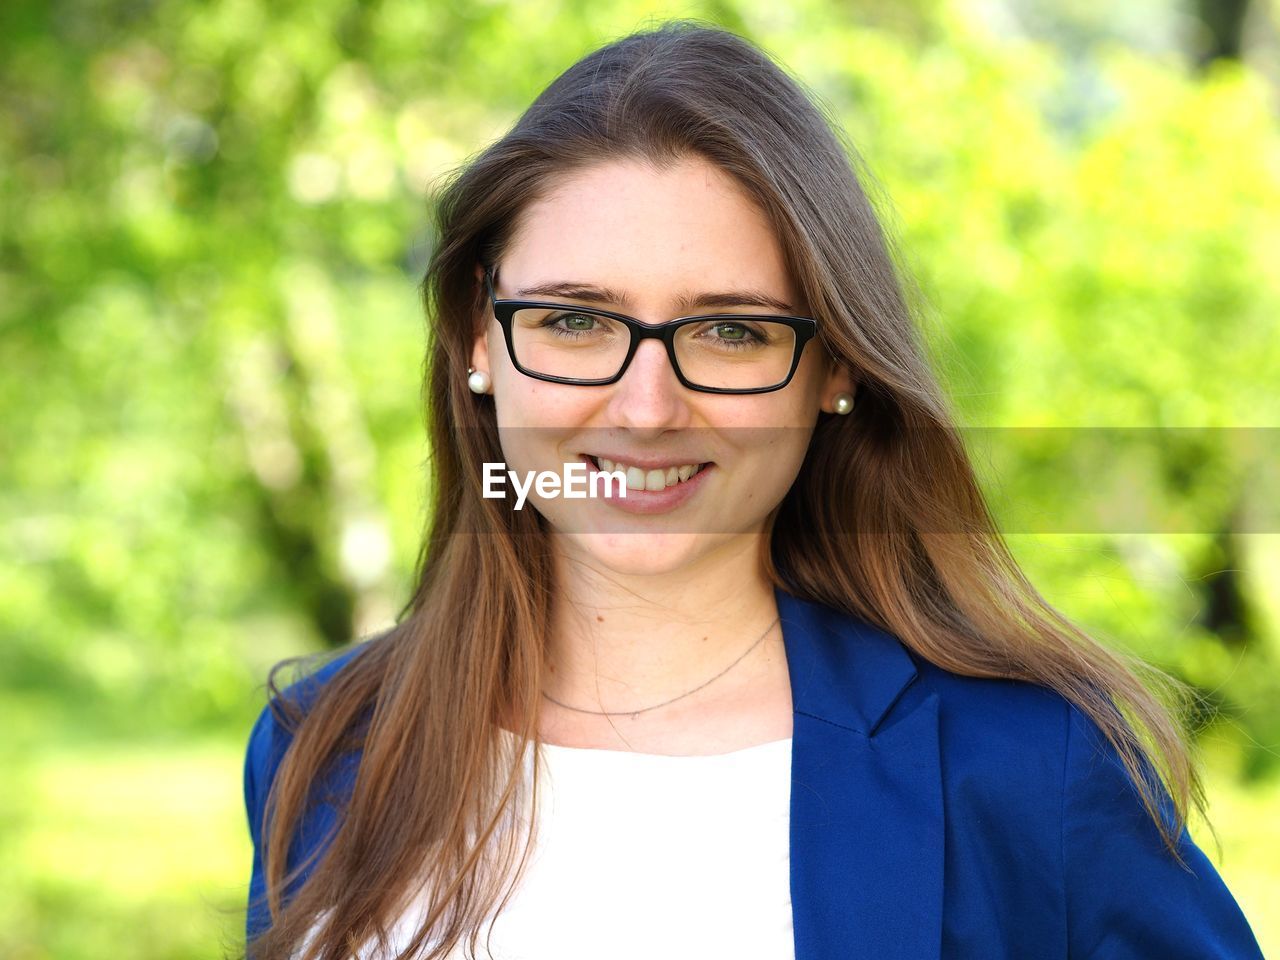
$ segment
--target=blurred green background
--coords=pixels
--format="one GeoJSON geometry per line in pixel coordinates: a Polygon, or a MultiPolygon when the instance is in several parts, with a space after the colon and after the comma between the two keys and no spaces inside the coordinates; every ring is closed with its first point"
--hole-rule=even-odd
{"type": "MultiPolygon", "coordinates": [[[[658,17],[691,16],[722,24],[766,46],[833,107],[889,200],[883,211],[920,283],[928,341],[963,424],[977,428],[1169,428],[1146,453],[1136,498],[1158,500],[1180,525],[1048,532],[1011,522],[1010,544],[1047,597],[1109,644],[1138,653],[1193,685],[1206,706],[1195,718],[1222,855],[1201,824],[1193,831],[1231,886],[1268,952],[1280,953],[1280,794],[1280,525],[1265,518],[1278,492],[1267,476],[1239,470],[1239,438],[1271,439],[1280,425],[1280,101],[1275,4],[1252,2],[794,2],[723,0],[698,4],[407,0],[145,2],[6,0],[0,8],[0,721],[0,955],[9,958],[204,958],[239,949],[250,854],[241,795],[242,751],[269,666],[282,657],[342,644],[387,625],[406,599],[428,481],[418,399],[424,324],[415,287],[430,249],[429,192],[436,179],[502,131],[545,83],[589,49],[658,17]]],[[[1010,444],[990,475],[993,497],[1018,516],[1050,515],[1092,488],[1090,473],[1010,444]]]]}

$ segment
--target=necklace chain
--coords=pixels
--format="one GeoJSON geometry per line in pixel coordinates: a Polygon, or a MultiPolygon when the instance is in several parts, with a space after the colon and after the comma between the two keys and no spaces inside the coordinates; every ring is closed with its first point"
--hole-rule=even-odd
{"type": "Polygon", "coordinates": [[[762,643],[781,618],[776,617],[755,642],[719,673],[687,692],[657,704],[635,710],[619,711],[603,711],[578,708],[559,701],[543,691],[542,696],[559,706],[575,712],[600,716],[618,716],[629,715],[633,717],[646,712],[654,710],[692,695],[726,674],[762,643]]]}

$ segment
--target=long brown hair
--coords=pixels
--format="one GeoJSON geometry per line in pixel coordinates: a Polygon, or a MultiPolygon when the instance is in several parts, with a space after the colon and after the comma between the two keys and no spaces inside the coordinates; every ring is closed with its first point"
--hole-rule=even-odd
{"type": "Polygon", "coordinates": [[[504,751],[500,727],[515,726],[519,752],[535,741],[542,658],[554,587],[547,528],[539,515],[480,497],[482,463],[502,460],[492,399],[468,392],[469,353],[487,308],[475,267],[498,262],[522,212],[568,172],[609,159],[634,156],[660,165],[693,155],[717,164],[750,191],[776,231],[797,288],[819,325],[821,346],[856,374],[859,400],[852,415],[822,417],[796,481],[774,514],[764,565],[773,583],[790,593],[837,608],[891,632],[918,656],[957,674],[1025,680],[1057,690],[1096,721],[1121,756],[1173,855],[1191,804],[1204,813],[1203,790],[1179,721],[1163,700],[1186,692],[1165,675],[1103,648],[1050,606],[1024,577],[996,528],[916,331],[905,272],[868,199],[860,160],[814,96],[745,39],[704,24],[680,20],[622,38],[586,56],[553,81],[506,134],[456,173],[438,199],[439,237],[422,286],[430,327],[423,397],[432,452],[430,506],[413,595],[394,628],[373,640],[326,684],[305,714],[270,682],[274,706],[294,737],[270,792],[264,854],[273,925],[251,945],[254,957],[284,959],[308,943],[302,959],[338,960],[363,943],[387,944],[388,927],[416,893],[431,907],[406,957],[433,942],[432,959],[467,941],[474,952],[481,928],[523,867],[530,846],[501,825],[522,795],[522,753],[504,751]],[[327,851],[294,895],[286,899],[286,857],[313,785],[352,742],[355,729],[363,752],[353,790],[327,851]],[[1159,813],[1162,789],[1175,801],[1176,823],[1159,813]]]}

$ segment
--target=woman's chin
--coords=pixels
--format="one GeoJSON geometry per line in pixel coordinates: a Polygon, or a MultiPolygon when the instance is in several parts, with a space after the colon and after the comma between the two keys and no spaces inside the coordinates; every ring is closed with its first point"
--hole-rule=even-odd
{"type": "Polygon", "coordinates": [[[714,545],[713,541],[718,539],[703,533],[687,532],[576,532],[563,535],[574,555],[596,567],[608,570],[619,575],[638,576],[653,576],[674,573],[685,568],[707,553],[714,545]]]}

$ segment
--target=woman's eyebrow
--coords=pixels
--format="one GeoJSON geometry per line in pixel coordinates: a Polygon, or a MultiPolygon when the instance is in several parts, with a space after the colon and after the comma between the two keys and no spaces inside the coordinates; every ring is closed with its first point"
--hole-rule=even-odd
{"type": "MultiPolygon", "coordinates": [[[[764,307],[786,314],[794,313],[794,307],[783,300],[758,290],[712,292],[681,296],[675,308],[680,312],[708,308],[724,308],[740,306],[751,306],[764,307]]],[[[591,303],[616,305],[625,308],[630,306],[630,299],[620,291],[591,284],[572,282],[550,282],[526,287],[517,291],[517,297],[550,297],[583,301],[591,303]]]]}
{"type": "Polygon", "coordinates": [[[533,297],[544,296],[568,299],[582,300],[595,303],[612,304],[627,307],[629,302],[625,295],[609,288],[604,288],[588,284],[569,282],[551,282],[526,287],[516,291],[517,297],[533,297]]]}
{"type": "Polygon", "coordinates": [[[765,307],[783,314],[790,314],[795,312],[793,307],[784,301],[760,291],[729,291],[723,292],[700,294],[694,297],[683,297],[677,307],[682,312],[704,308],[724,308],[740,306],[752,306],[765,307]]]}

